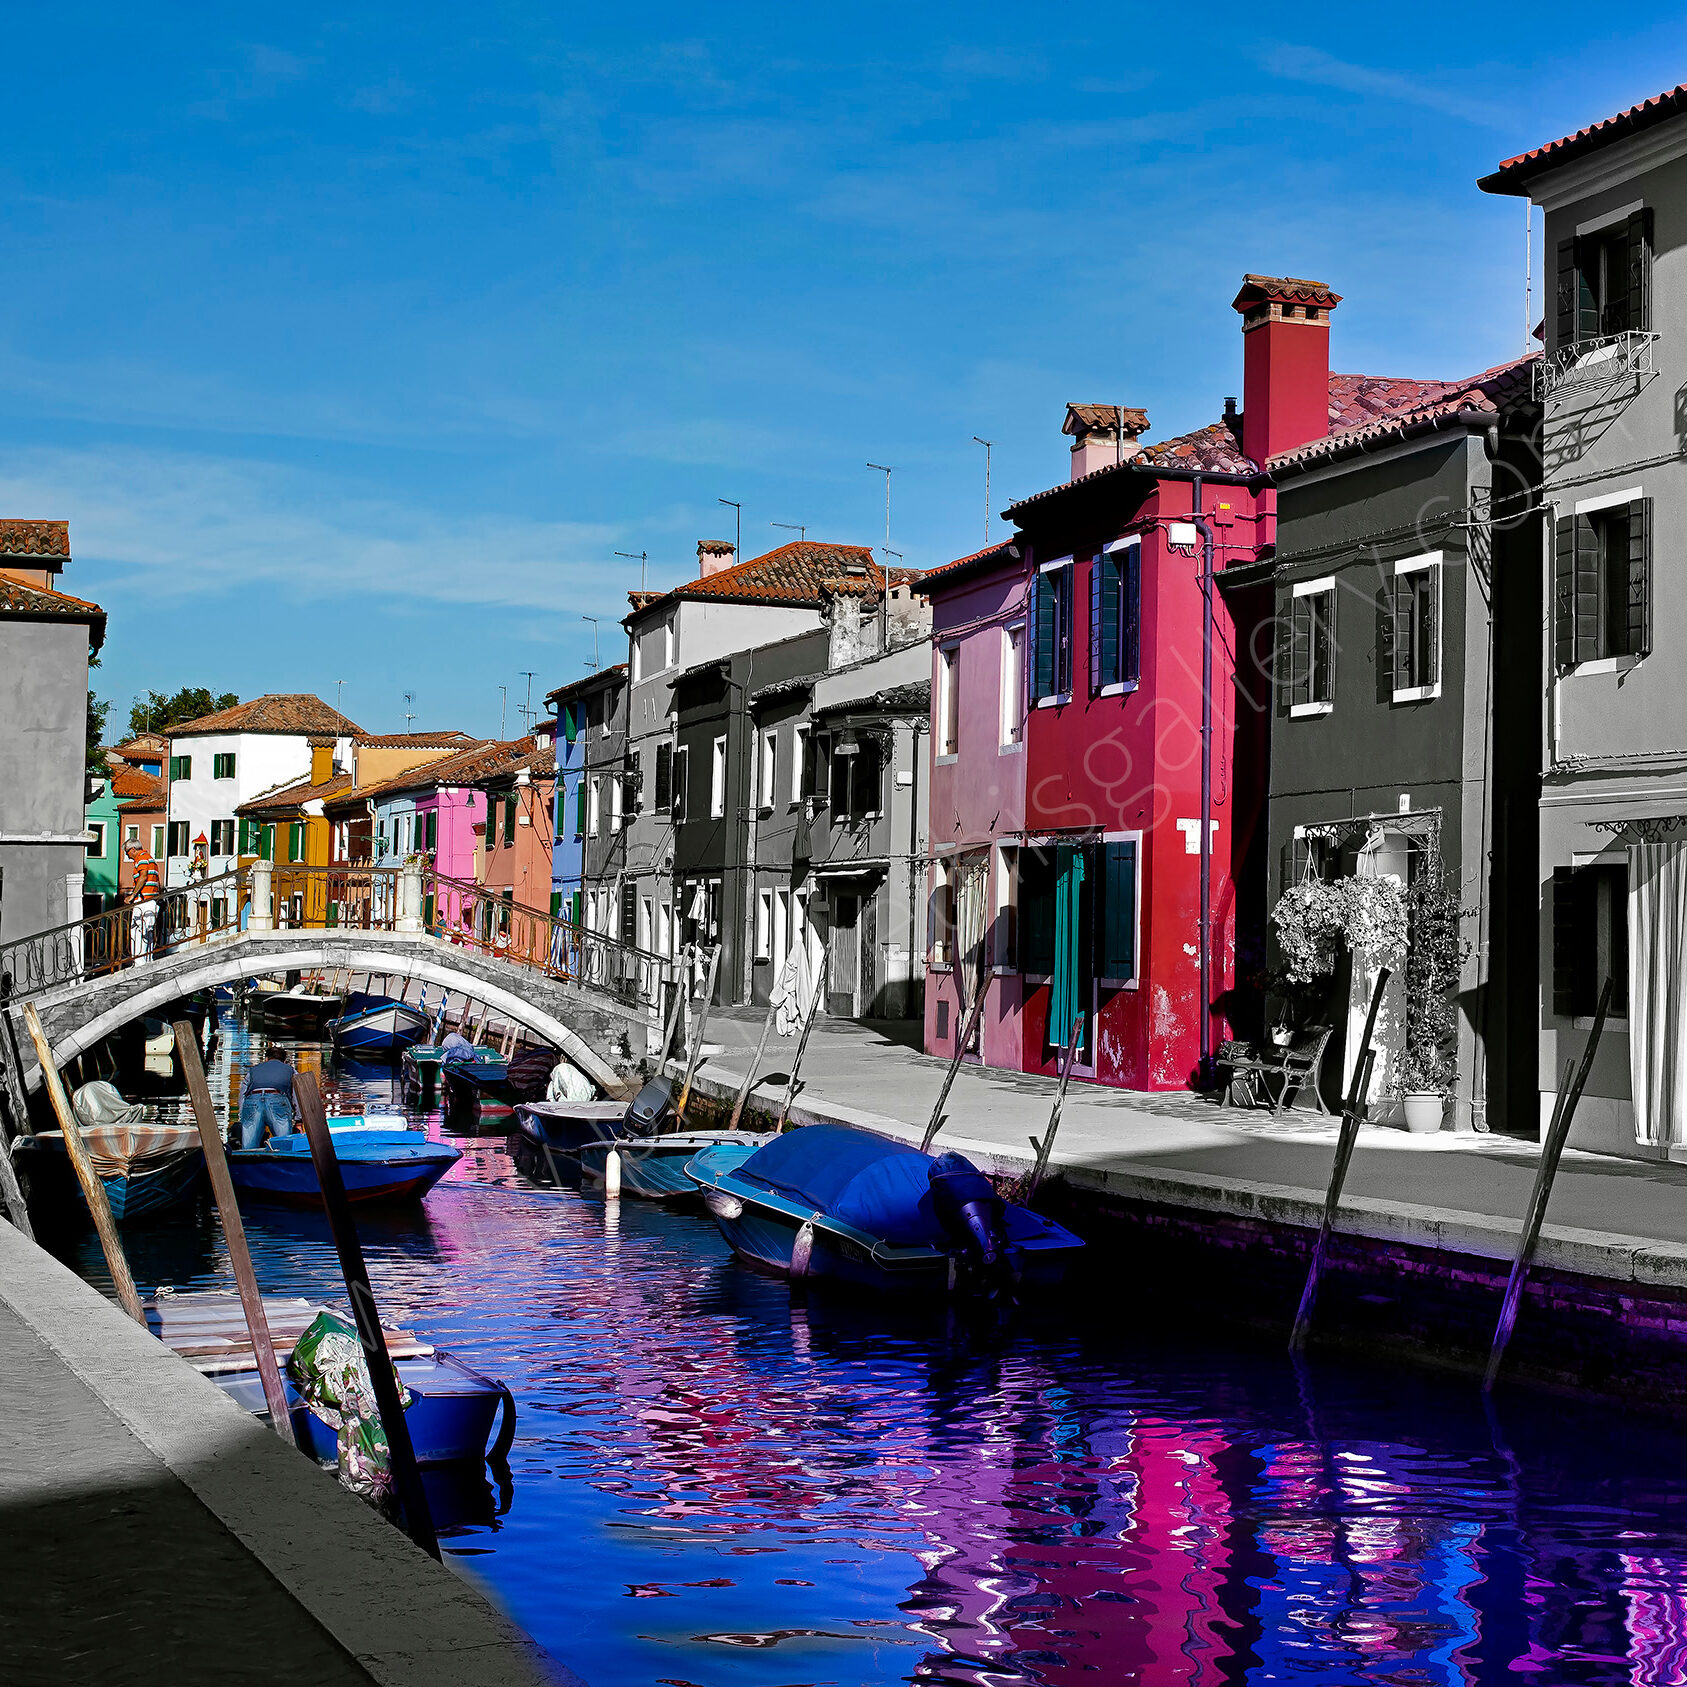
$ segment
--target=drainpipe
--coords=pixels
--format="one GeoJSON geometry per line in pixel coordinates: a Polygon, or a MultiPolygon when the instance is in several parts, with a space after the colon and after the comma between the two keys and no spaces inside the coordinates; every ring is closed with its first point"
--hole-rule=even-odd
{"type": "Polygon", "coordinates": [[[1212,971],[1211,932],[1212,759],[1213,708],[1212,703],[1212,676],[1215,629],[1213,595],[1214,583],[1214,538],[1212,526],[1202,513],[1202,479],[1198,473],[1192,480],[1192,521],[1202,538],[1203,649],[1202,680],[1200,862],[1200,915],[1199,958],[1200,964],[1199,1041],[1200,1051],[1199,1084],[1203,1090],[1211,1087],[1214,1080],[1211,1028],[1212,971]]]}

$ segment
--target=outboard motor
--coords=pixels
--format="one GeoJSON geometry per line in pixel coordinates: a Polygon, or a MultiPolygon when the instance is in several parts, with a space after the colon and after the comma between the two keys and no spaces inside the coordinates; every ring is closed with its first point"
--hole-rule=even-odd
{"type": "Polygon", "coordinates": [[[960,1249],[973,1272],[993,1286],[1008,1281],[1014,1268],[1013,1250],[1005,1228],[1005,1204],[986,1177],[963,1155],[950,1151],[936,1157],[928,1173],[934,1211],[948,1238],[960,1249]]]}
{"type": "Polygon", "coordinates": [[[671,1082],[666,1076],[659,1076],[646,1083],[628,1107],[623,1121],[627,1136],[644,1137],[658,1134],[673,1128],[675,1099],[671,1082]]]}

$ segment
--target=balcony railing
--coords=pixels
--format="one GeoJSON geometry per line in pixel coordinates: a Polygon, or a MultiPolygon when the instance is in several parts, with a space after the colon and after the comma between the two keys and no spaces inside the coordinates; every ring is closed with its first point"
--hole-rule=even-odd
{"type": "Polygon", "coordinates": [[[1536,396],[1543,401],[1571,392],[1603,390],[1614,384],[1649,377],[1655,373],[1654,347],[1659,335],[1650,332],[1632,331],[1591,339],[1579,340],[1544,355],[1536,368],[1536,396]]]}

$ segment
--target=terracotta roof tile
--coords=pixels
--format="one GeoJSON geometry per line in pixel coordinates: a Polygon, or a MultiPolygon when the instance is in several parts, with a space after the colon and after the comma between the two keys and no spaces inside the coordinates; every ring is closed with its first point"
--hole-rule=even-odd
{"type": "MultiPolygon", "coordinates": [[[[635,614],[666,600],[730,600],[789,606],[819,606],[825,589],[847,589],[864,575],[876,587],[885,576],[870,547],[798,541],[684,584],[665,593],[628,593],[635,614]]],[[[892,585],[908,584],[920,578],[917,570],[896,569],[888,572],[892,585]]]]}
{"type": "Polygon", "coordinates": [[[926,572],[922,577],[915,589],[923,595],[928,594],[931,589],[947,587],[958,576],[974,567],[998,557],[1005,557],[1012,539],[1004,540],[926,572]]]}
{"type": "Polygon", "coordinates": [[[96,604],[47,588],[35,586],[0,575],[0,618],[23,620],[58,620],[83,623],[90,628],[90,644],[97,651],[103,642],[106,622],[105,612],[96,604]]]}
{"type": "Polygon", "coordinates": [[[443,751],[453,751],[479,742],[472,735],[456,730],[439,732],[412,732],[384,735],[357,735],[354,741],[359,747],[384,748],[438,748],[443,751]]]}
{"type": "Polygon", "coordinates": [[[545,694],[545,700],[553,705],[559,701],[564,701],[587,692],[602,684],[620,682],[626,674],[627,664],[622,662],[600,668],[578,680],[560,686],[545,694]]]}
{"type": "Polygon", "coordinates": [[[344,794],[362,799],[378,798],[406,791],[445,786],[476,786],[489,777],[513,774],[529,757],[540,756],[547,768],[554,766],[554,748],[550,745],[538,746],[532,736],[512,741],[478,741],[463,750],[433,760],[382,781],[344,794]]]}
{"type": "Polygon", "coordinates": [[[306,779],[260,794],[237,808],[237,815],[256,815],[298,808],[308,801],[325,800],[341,795],[351,787],[350,773],[338,773],[324,781],[316,782],[306,779]]]}
{"type": "Polygon", "coordinates": [[[71,560],[67,520],[12,520],[0,519],[0,556],[9,556],[50,559],[61,562],[71,560]]]}
{"type": "Polygon", "coordinates": [[[1118,428],[1122,416],[1125,433],[1132,438],[1146,431],[1149,425],[1147,412],[1143,409],[1107,404],[1068,403],[1066,417],[1062,425],[1062,433],[1072,436],[1087,430],[1099,428],[1111,431],[1118,428]]]}
{"type": "Polygon", "coordinates": [[[313,694],[268,694],[171,728],[171,738],[222,733],[259,733],[301,736],[318,735],[361,737],[361,728],[313,694]]]}
{"type": "Polygon", "coordinates": [[[1687,83],[1672,88],[1566,136],[1501,162],[1495,171],[1477,180],[1479,188],[1490,193],[1522,196],[1527,192],[1526,184],[1533,177],[1665,121],[1687,111],[1687,83]]]}
{"type": "Polygon", "coordinates": [[[111,772],[112,793],[118,799],[153,799],[162,805],[166,794],[166,786],[162,778],[137,767],[121,764],[111,772]]]}

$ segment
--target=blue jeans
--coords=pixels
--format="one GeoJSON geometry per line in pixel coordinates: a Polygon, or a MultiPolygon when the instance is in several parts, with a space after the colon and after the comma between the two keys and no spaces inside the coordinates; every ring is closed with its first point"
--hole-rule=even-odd
{"type": "Polygon", "coordinates": [[[260,1090],[246,1093],[242,1099],[240,1115],[240,1147],[244,1150],[261,1148],[267,1137],[290,1135],[293,1127],[293,1107],[291,1097],[276,1091],[260,1090]]]}

